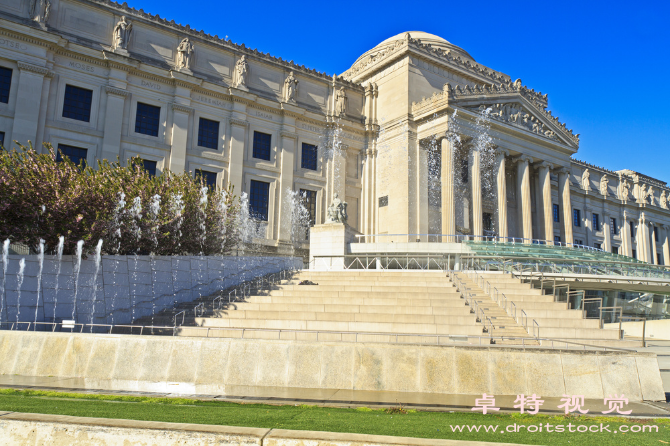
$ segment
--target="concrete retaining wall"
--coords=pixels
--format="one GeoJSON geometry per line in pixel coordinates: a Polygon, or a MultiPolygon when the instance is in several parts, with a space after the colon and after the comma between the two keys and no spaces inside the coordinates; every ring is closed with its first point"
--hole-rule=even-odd
{"type": "MultiPolygon", "coordinates": [[[[177,302],[191,301],[203,295],[208,295],[252,278],[291,268],[302,268],[301,258],[285,257],[162,256],[103,256],[98,275],[95,275],[95,264],[92,257],[82,261],[75,304],[75,283],[74,266],[76,259],[72,256],[64,256],[61,263],[61,272],[57,277],[58,263],[54,256],[46,256],[44,263],[39,296],[37,292],[39,264],[37,256],[22,256],[10,255],[9,259],[5,287],[2,321],[15,322],[17,318],[21,321],[34,321],[37,306],[37,321],[53,322],[55,309],[55,320],[72,319],[73,309],[78,323],[125,324],[136,318],[171,307],[177,302]],[[20,306],[18,280],[19,262],[24,257],[26,261],[23,283],[20,290],[20,306]],[[94,294],[94,284],[98,288],[94,294]]],[[[0,267],[0,283],[4,279],[0,267]]]]}
{"type": "MultiPolygon", "coordinates": [[[[625,336],[643,338],[643,326],[645,333],[645,338],[648,340],[670,340],[670,319],[665,319],[663,320],[652,320],[646,321],[646,327],[644,322],[640,321],[622,322],[621,327],[624,332],[625,336]]],[[[604,329],[619,329],[619,323],[609,323],[605,325],[604,329]]]]}
{"type": "Polygon", "coordinates": [[[177,446],[224,445],[247,446],[255,445],[262,446],[401,446],[512,446],[506,443],[472,442],[356,434],[239,427],[139,421],[36,414],[0,412],[0,444],[8,446],[28,446],[40,445],[61,446],[87,446],[93,444],[100,446],[122,446],[138,444],[149,446],[177,446]]]}
{"type": "Polygon", "coordinates": [[[0,374],[68,378],[83,378],[89,388],[197,394],[226,394],[226,386],[239,386],[371,390],[444,394],[499,395],[536,394],[547,397],[560,397],[565,394],[583,395],[587,398],[600,398],[612,394],[624,394],[630,401],[665,400],[657,357],[649,353],[531,349],[524,351],[515,348],[283,341],[252,339],[178,338],[173,337],[0,331],[0,374]]]}

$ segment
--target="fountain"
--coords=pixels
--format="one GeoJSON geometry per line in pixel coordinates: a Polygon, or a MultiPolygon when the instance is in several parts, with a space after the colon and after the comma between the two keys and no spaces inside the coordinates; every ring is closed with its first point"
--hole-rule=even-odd
{"type": "Polygon", "coordinates": [[[17,311],[16,316],[17,330],[20,319],[20,311],[21,293],[21,289],[23,284],[24,278],[25,263],[25,258],[22,258],[19,263],[19,267],[17,287],[17,305],[16,303],[17,311]]]}
{"type": "Polygon", "coordinates": [[[41,280],[43,271],[44,259],[44,255],[45,241],[42,239],[40,239],[39,247],[38,260],[39,264],[37,280],[37,291],[35,311],[34,322],[37,323],[39,304],[39,300],[41,288],[41,280]]]}
{"type": "Polygon", "coordinates": [[[84,241],[80,239],[77,243],[76,252],[76,261],[74,271],[74,300],[72,314],[72,320],[76,320],[75,317],[77,309],[78,286],[78,282],[81,266],[81,260],[84,241]]]}
{"type": "MultiPolygon", "coordinates": [[[[95,263],[95,270],[93,280],[93,296],[91,314],[90,321],[92,325],[93,323],[95,312],[95,306],[97,298],[97,278],[99,273],[101,260],[101,251],[103,243],[103,240],[99,240],[96,246],[94,261],[95,263]]],[[[93,327],[91,325],[91,332],[93,331],[93,327]]]]}
{"type": "Polygon", "coordinates": [[[59,277],[61,273],[62,260],[64,245],[64,237],[60,235],[59,240],[57,247],[57,272],[55,282],[54,301],[53,318],[53,322],[57,321],[56,320],[56,316],[58,296],[59,282],[59,277]]]}

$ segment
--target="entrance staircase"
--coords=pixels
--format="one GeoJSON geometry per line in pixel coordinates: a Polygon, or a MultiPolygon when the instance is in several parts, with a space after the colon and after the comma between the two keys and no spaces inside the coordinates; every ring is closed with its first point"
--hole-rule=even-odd
{"type": "Polygon", "coordinates": [[[352,270],[337,272],[302,270],[279,282],[236,294],[228,291],[183,304],[155,316],[139,319],[134,324],[177,327],[163,330],[166,335],[302,340],[447,344],[452,343],[546,345],[548,338],[592,345],[616,347],[636,347],[635,341],[621,341],[618,330],[599,329],[599,321],[584,319],[581,311],[568,309],[566,302],[554,302],[553,297],[503,273],[459,272],[450,275],[441,271],[394,271],[352,270]]]}

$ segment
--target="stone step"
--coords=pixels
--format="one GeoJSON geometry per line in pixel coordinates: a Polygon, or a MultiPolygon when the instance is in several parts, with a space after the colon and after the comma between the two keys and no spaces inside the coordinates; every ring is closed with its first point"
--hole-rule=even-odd
{"type": "Polygon", "coordinates": [[[360,271],[353,271],[351,270],[339,272],[323,272],[306,270],[308,271],[301,271],[293,276],[294,279],[309,279],[318,278],[338,280],[353,278],[352,280],[359,278],[381,278],[385,279],[400,278],[403,280],[410,281],[414,280],[419,281],[424,281],[428,279],[433,280],[442,280],[449,281],[448,276],[445,272],[438,271],[434,272],[422,271],[411,272],[407,271],[391,272],[360,271]]]}
{"type": "MultiPolygon", "coordinates": [[[[439,281],[405,281],[387,280],[381,279],[377,281],[369,280],[321,280],[310,280],[320,287],[331,286],[374,286],[397,287],[427,287],[450,288],[455,288],[453,284],[446,279],[439,281]]],[[[276,284],[283,288],[288,287],[308,287],[313,285],[300,285],[300,280],[291,280],[293,281],[280,283],[276,284]]]]}
{"type": "Polygon", "coordinates": [[[371,322],[404,323],[453,325],[466,325],[475,323],[475,314],[455,315],[432,315],[398,314],[360,313],[314,312],[290,311],[267,311],[261,310],[257,311],[241,310],[237,310],[223,314],[219,312],[213,316],[225,319],[225,318],[236,319],[271,319],[294,320],[319,321],[352,322],[371,322]]]}
{"type": "Polygon", "coordinates": [[[290,304],[294,303],[301,304],[329,304],[344,305],[348,304],[353,305],[385,305],[408,306],[465,306],[464,299],[452,298],[429,299],[417,298],[397,298],[387,297],[383,298],[333,297],[309,296],[250,296],[247,301],[253,303],[265,303],[290,304]]]}
{"type": "Polygon", "coordinates": [[[567,310],[569,309],[561,310],[553,309],[549,310],[545,309],[537,309],[523,308],[529,318],[549,318],[572,319],[583,319],[583,312],[580,310],[567,310]]]}
{"type": "Polygon", "coordinates": [[[443,297],[460,298],[460,294],[454,290],[446,290],[443,292],[427,292],[419,288],[414,291],[405,289],[394,292],[388,291],[365,291],[345,290],[341,291],[337,290],[324,290],[319,287],[302,287],[294,289],[280,289],[267,291],[251,294],[281,296],[319,296],[328,297],[332,296],[347,297],[381,297],[394,296],[408,298],[414,297],[431,298],[439,298],[443,297]]]}
{"type": "Polygon", "coordinates": [[[384,305],[340,305],[318,304],[293,304],[289,306],[284,304],[239,302],[231,304],[231,309],[224,309],[228,314],[238,310],[265,311],[296,311],[319,312],[350,313],[398,314],[449,315],[465,315],[470,314],[470,308],[462,301],[455,301],[459,306],[406,306],[384,305]]]}
{"type": "Polygon", "coordinates": [[[483,332],[482,325],[471,323],[462,325],[458,324],[435,324],[372,322],[351,322],[300,320],[265,319],[195,318],[196,325],[203,327],[274,329],[299,330],[330,331],[353,332],[384,333],[442,334],[473,335],[480,336],[483,332]]]}
{"type": "Polygon", "coordinates": [[[608,340],[619,340],[619,330],[605,330],[597,328],[584,328],[552,327],[546,327],[540,326],[540,337],[546,338],[567,339],[577,339],[608,340]]]}
{"type": "Polygon", "coordinates": [[[583,319],[561,318],[553,318],[549,317],[547,318],[529,317],[529,319],[533,319],[537,321],[540,326],[544,328],[579,328],[600,329],[600,321],[596,319],[583,319]]]}

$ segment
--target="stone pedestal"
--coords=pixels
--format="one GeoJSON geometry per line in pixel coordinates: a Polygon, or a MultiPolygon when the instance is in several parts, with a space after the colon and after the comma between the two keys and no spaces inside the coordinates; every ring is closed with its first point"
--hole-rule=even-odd
{"type": "Polygon", "coordinates": [[[328,224],[316,225],[310,228],[310,260],[309,269],[318,270],[343,270],[345,263],[344,255],[348,252],[348,244],[356,242],[355,235],[359,234],[356,230],[345,224],[341,223],[326,223],[328,224]]]}

